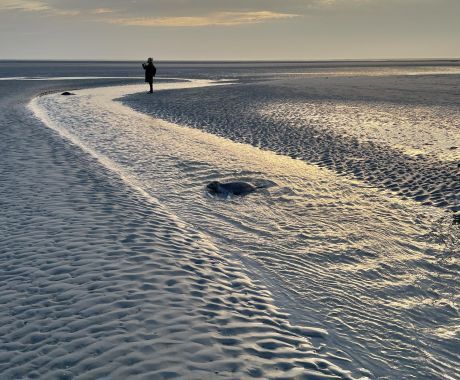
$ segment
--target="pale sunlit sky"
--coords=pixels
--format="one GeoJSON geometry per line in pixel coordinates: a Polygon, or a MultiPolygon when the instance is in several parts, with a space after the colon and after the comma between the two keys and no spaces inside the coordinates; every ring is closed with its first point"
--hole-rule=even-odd
{"type": "Polygon", "coordinates": [[[131,60],[153,56],[157,60],[287,60],[354,59],[429,58],[460,58],[460,0],[100,0],[0,0],[0,59],[114,59],[131,60]]]}

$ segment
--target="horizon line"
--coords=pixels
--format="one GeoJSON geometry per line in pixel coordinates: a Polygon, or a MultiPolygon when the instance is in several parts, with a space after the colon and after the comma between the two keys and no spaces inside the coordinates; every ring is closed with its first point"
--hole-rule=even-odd
{"type": "MultiPolygon", "coordinates": [[[[445,61],[460,62],[460,57],[425,57],[423,58],[351,58],[311,59],[207,59],[203,60],[195,59],[165,59],[153,60],[156,62],[162,62],[167,63],[171,62],[184,63],[269,63],[302,63],[341,62],[409,62],[440,61],[445,61]]],[[[33,58],[0,58],[0,62],[15,61],[23,61],[28,62],[32,61],[39,62],[136,62],[143,61],[146,59],[98,59],[76,58],[53,58],[45,59],[41,58],[37,59],[33,58]]]]}

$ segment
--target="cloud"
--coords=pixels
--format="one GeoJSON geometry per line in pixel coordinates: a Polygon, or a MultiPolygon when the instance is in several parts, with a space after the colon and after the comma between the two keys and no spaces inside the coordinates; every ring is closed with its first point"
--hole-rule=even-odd
{"type": "Polygon", "coordinates": [[[156,17],[151,18],[147,17],[135,18],[123,18],[107,19],[109,23],[131,26],[138,26],[153,27],[157,26],[164,27],[192,27],[215,26],[232,26],[246,24],[252,24],[259,23],[270,20],[291,18],[300,16],[295,14],[279,13],[268,11],[257,11],[253,12],[218,12],[210,14],[206,16],[192,16],[170,17],[156,17]]]}
{"type": "Polygon", "coordinates": [[[50,9],[50,8],[46,3],[41,1],[27,0],[2,0],[0,4],[0,10],[17,10],[31,12],[37,12],[46,11],[50,9]]]}
{"type": "Polygon", "coordinates": [[[102,14],[113,13],[114,11],[113,9],[107,8],[97,8],[92,10],[91,13],[96,14],[102,14]]]}
{"type": "Polygon", "coordinates": [[[3,10],[21,12],[35,12],[43,16],[79,16],[78,21],[83,22],[96,22],[129,26],[162,27],[191,27],[220,26],[233,26],[258,23],[307,15],[317,16],[324,12],[361,12],[369,10],[376,12],[380,9],[392,7],[396,9],[403,4],[407,5],[427,3],[437,1],[448,3],[456,0],[262,0],[127,0],[77,0],[0,0],[0,12],[3,10]]]}
{"type": "Polygon", "coordinates": [[[51,9],[49,13],[55,15],[69,16],[73,16],[80,15],[81,13],[81,11],[75,10],[65,10],[51,9]]]}
{"type": "Polygon", "coordinates": [[[2,0],[0,4],[0,10],[30,12],[40,12],[49,15],[73,16],[81,14],[81,11],[72,9],[59,9],[51,6],[44,1],[26,0],[2,0]]]}
{"type": "Polygon", "coordinates": [[[388,3],[435,1],[433,0],[262,0],[128,0],[100,0],[96,2],[91,0],[0,0],[0,11],[4,10],[24,12],[35,12],[50,16],[68,16],[81,15],[82,19],[91,20],[96,16],[100,16],[100,21],[116,24],[142,26],[184,26],[233,25],[250,24],[308,14],[312,11],[338,9],[361,6],[365,4],[388,3]],[[124,16],[121,18],[114,18],[116,13],[124,16]]]}
{"type": "MultiPolygon", "coordinates": [[[[84,0],[75,4],[67,0],[0,0],[0,10],[40,13],[45,16],[81,16],[83,20],[130,26],[159,27],[193,27],[216,26],[231,26],[260,23],[272,20],[292,18],[300,15],[292,12],[285,12],[273,10],[257,10],[257,8],[248,9],[237,7],[239,1],[234,2],[232,7],[223,12],[218,10],[219,4],[215,2],[211,4],[209,0],[199,0],[201,12],[188,0],[182,1],[182,7],[178,7],[177,1],[164,2],[164,0],[159,0],[155,4],[148,4],[143,0],[131,3],[126,9],[120,8],[121,4],[119,0],[106,0],[97,4],[106,6],[98,8],[90,7],[95,4],[84,0]],[[116,13],[126,16],[116,18],[116,13]],[[74,4],[77,8],[71,8],[74,4]]],[[[228,4],[228,0],[221,0],[220,5],[228,4]]]]}

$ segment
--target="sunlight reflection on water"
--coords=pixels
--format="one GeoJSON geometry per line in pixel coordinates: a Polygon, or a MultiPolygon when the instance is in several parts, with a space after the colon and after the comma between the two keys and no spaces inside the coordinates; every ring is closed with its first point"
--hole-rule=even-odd
{"type": "MultiPolygon", "coordinates": [[[[284,299],[278,299],[297,319],[316,323],[328,329],[335,341],[364,365],[374,366],[377,374],[387,374],[388,368],[396,368],[394,374],[416,368],[420,374],[437,374],[438,366],[448,371],[454,364],[444,354],[443,339],[450,339],[453,345],[457,337],[443,333],[455,326],[455,315],[451,312],[458,261],[446,263],[438,259],[444,255],[445,245],[427,239],[434,223],[445,216],[441,210],[390,197],[384,192],[363,186],[360,182],[337,176],[331,171],[284,156],[140,114],[112,100],[128,93],[144,91],[144,86],[135,85],[77,91],[76,97],[45,96],[36,100],[33,106],[46,114],[49,122],[58,130],[65,130],[112,163],[112,169],[124,173],[140,187],[198,230],[205,232],[223,252],[242,257],[254,269],[270,275],[266,279],[284,299]],[[225,200],[206,197],[204,186],[212,180],[274,181],[277,185],[246,197],[225,200]],[[441,364],[432,367],[421,347],[430,347],[429,351],[441,364]]],[[[158,85],[157,89],[177,89],[184,87],[217,85],[205,80],[182,83],[158,85]]]]}

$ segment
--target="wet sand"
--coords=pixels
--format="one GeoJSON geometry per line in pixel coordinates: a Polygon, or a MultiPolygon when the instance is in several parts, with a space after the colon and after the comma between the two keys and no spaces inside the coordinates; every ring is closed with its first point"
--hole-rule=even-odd
{"type": "MultiPolygon", "coordinates": [[[[320,329],[292,326],[285,315],[273,306],[270,293],[259,283],[253,281],[245,274],[241,264],[220,254],[217,248],[202,235],[179,220],[144,192],[129,185],[95,159],[42,124],[25,107],[29,97],[20,94],[45,91],[46,86],[4,82],[9,94],[0,99],[2,160],[0,200],[2,204],[1,227],[1,292],[0,301],[4,307],[0,310],[1,334],[0,375],[5,378],[196,378],[232,378],[303,377],[327,379],[352,378],[351,373],[334,364],[315,348],[314,339],[321,339],[326,333],[320,329]]],[[[56,83],[55,88],[65,88],[65,83],[56,83]]]]}

